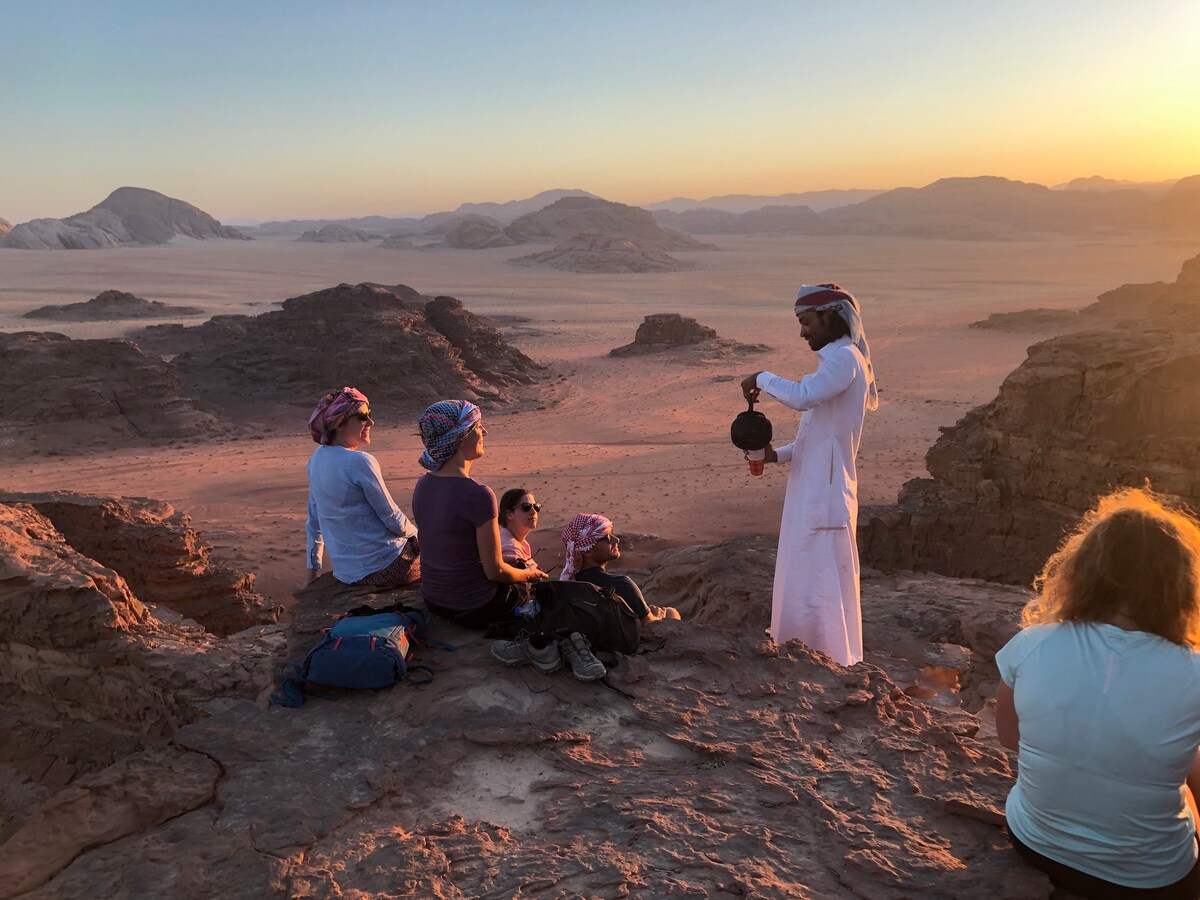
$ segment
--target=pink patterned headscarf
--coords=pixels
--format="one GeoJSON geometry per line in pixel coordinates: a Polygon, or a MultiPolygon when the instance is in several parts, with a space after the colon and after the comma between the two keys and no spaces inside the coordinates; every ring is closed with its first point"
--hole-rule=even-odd
{"type": "Polygon", "coordinates": [[[563,529],[562,538],[566,552],[560,580],[572,581],[580,568],[583,555],[594,547],[613,527],[613,522],[601,515],[579,513],[572,517],[563,529]]]}
{"type": "Polygon", "coordinates": [[[341,391],[327,393],[321,398],[309,419],[308,425],[314,441],[322,445],[329,445],[332,441],[334,431],[352,415],[359,412],[360,408],[370,406],[367,397],[356,389],[351,387],[344,387],[341,391]]]}

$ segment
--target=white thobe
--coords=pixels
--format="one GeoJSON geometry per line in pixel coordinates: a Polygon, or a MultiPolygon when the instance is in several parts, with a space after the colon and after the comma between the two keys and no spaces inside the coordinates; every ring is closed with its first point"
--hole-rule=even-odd
{"type": "Polygon", "coordinates": [[[791,462],[784,504],[774,582],[771,633],[776,642],[797,639],[846,666],[862,660],[859,566],[856,538],[858,504],[856,463],[868,391],[868,375],[862,353],[845,337],[817,350],[820,360],[817,370],[796,383],[764,371],[757,378],[758,387],[790,408],[803,411],[794,442],[776,449],[780,463],[791,462]]]}

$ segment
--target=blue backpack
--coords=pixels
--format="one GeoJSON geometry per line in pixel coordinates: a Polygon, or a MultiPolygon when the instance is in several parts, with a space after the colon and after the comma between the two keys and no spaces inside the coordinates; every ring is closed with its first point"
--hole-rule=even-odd
{"type": "MultiPolygon", "coordinates": [[[[406,678],[411,670],[423,670],[429,677],[412,684],[424,684],[432,680],[433,672],[429,667],[410,665],[414,646],[427,629],[424,612],[401,606],[398,611],[376,611],[363,606],[346,614],[327,630],[324,638],[307,656],[303,664],[287,663],[295,675],[284,680],[280,693],[272,696],[270,704],[297,708],[305,704],[304,690],[308,684],[354,689],[376,689],[388,687],[406,678]]],[[[457,648],[429,640],[431,645],[450,650],[457,648]]]]}

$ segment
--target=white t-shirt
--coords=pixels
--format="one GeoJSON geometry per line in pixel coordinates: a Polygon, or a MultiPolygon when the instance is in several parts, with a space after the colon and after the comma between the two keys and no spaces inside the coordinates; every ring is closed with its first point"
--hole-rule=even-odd
{"type": "Polygon", "coordinates": [[[1186,876],[1197,859],[1196,828],[1185,803],[1182,785],[1200,744],[1200,654],[1147,632],[1128,631],[1109,624],[1070,622],[1038,626],[1018,633],[995,656],[1002,679],[1013,690],[1020,731],[1018,779],[1005,805],[1009,828],[1022,842],[1043,855],[1078,870],[1126,887],[1148,888],[1166,886],[1186,876]]]}

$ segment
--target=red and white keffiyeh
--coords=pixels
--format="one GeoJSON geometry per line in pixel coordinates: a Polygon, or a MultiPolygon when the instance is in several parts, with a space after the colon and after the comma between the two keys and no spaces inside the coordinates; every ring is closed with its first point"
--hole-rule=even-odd
{"type": "Polygon", "coordinates": [[[573,580],[581,565],[583,555],[593,547],[612,530],[613,522],[601,515],[578,513],[563,527],[562,538],[565,549],[565,558],[560,580],[569,581],[573,580]]]}

